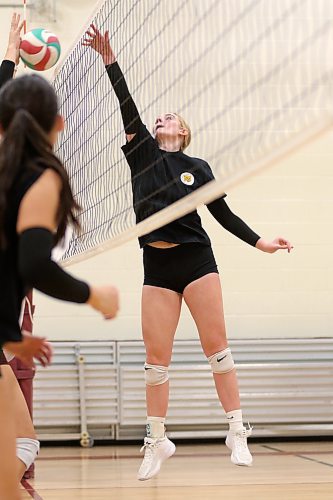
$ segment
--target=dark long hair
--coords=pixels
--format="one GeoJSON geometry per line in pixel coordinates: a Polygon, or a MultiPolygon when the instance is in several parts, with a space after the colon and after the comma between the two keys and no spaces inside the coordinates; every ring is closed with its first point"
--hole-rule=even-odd
{"type": "Polygon", "coordinates": [[[11,191],[15,183],[20,176],[30,172],[42,172],[49,168],[57,172],[62,181],[62,187],[57,215],[57,224],[56,243],[63,238],[68,223],[79,226],[78,220],[75,214],[80,208],[74,200],[67,173],[63,165],[54,153],[47,135],[53,128],[58,111],[57,97],[53,88],[44,78],[34,75],[28,75],[10,81],[2,89],[0,93],[0,122],[3,132],[3,139],[0,145],[0,248],[4,247],[6,243],[4,223],[4,219],[11,191]]]}

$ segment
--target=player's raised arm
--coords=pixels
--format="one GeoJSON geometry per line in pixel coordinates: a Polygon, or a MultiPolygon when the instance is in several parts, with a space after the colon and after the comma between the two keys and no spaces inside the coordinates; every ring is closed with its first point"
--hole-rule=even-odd
{"type": "Polygon", "coordinates": [[[106,67],[107,72],[119,102],[127,141],[131,141],[139,130],[142,123],[139,113],[127,86],[124,76],[117,62],[115,54],[111,46],[109,34],[107,30],[103,36],[98,29],[91,23],[90,29],[86,33],[86,37],[83,42],[83,45],[90,47],[100,54],[106,67]]]}
{"type": "Polygon", "coordinates": [[[0,88],[9,80],[13,77],[15,69],[15,65],[19,64],[19,55],[20,39],[21,41],[20,34],[24,23],[20,21],[20,15],[15,13],[12,16],[11,24],[7,48],[4,59],[0,67],[0,88]]]}

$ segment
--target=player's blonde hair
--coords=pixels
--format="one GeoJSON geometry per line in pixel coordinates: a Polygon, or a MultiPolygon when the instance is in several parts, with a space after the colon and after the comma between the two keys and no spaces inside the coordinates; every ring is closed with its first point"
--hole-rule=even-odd
{"type": "Polygon", "coordinates": [[[180,150],[183,151],[188,147],[191,141],[191,130],[184,118],[177,113],[173,113],[178,119],[180,123],[181,127],[187,130],[188,134],[184,136],[184,139],[182,144],[180,150]]]}

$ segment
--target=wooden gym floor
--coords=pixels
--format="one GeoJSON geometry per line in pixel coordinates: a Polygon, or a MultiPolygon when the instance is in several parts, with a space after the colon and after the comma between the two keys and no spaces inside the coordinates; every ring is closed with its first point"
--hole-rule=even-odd
{"type": "Polygon", "coordinates": [[[36,465],[36,476],[34,480],[22,481],[22,498],[40,500],[187,500],[218,500],[333,500],[333,442],[318,441],[314,442],[278,442],[255,443],[250,446],[254,456],[254,465],[250,468],[231,465],[227,448],[222,444],[179,444],[175,455],[165,463],[158,477],[146,482],[137,482],[136,475],[140,462],[139,446],[127,445],[105,446],[96,446],[90,450],[77,447],[43,447],[36,465]]]}

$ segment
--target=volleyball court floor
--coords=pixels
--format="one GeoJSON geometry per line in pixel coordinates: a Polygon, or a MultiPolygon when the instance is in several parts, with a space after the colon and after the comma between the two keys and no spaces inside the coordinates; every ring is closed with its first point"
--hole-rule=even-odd
{"type": "Polygon", "coordinates": [[[141,459],[139,452],[140,445],[96,446],[88,450],[78,447],[49,447],[43,446],[36,465],[36,476],[34,480],[22,481],[22,499],[49,500],[141,500],[209,500],[213,499],[234,500],[333,500],[333,441],[317,441],[308,442],[261,442],[250,444],[254,457],[254,465],[250,468],[231,465],[228,450],[224,444],[211,442],[207,444],[178,444],[176,454],[165,463],[159,475],[150,481],[140,482],[135,478],[141,459]]]}

